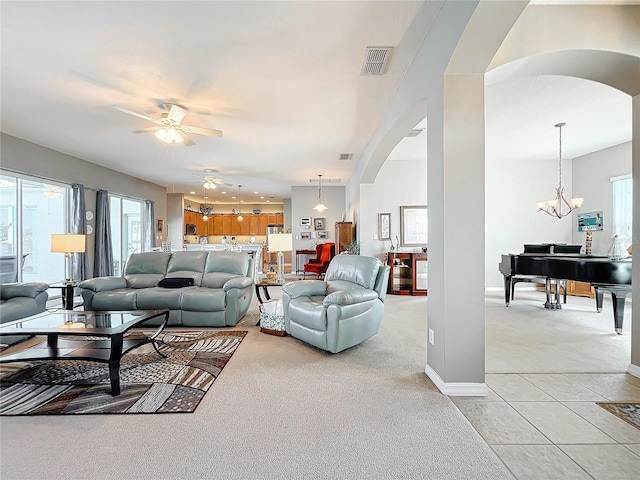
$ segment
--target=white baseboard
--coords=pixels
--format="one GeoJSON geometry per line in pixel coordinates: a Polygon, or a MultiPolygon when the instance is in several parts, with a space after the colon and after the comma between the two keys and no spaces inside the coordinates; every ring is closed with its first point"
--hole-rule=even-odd
{"type": "Polygon", "coordinates": [[[627,369],[627,373],[628,373],[636,377],[640,378],[640,366],[635,365],[630,363],[627,369]]]}
{"type": "Polygon", "coordinates": [[[485,383],[465,383],[459,382],[445,383],[440,377],[429,365],[426,365],[425,372],[429,378],[433,381],[436,386],[444,395],[451,396],[488,396],[488,389],[485,383]]]}

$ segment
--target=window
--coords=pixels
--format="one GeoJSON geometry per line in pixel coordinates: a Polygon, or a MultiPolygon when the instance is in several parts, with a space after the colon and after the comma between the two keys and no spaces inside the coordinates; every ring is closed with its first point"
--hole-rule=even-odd
{"type": "Polygon", "coordinates": [[[613,188],[613,234],[626,237],[628,245],[632,242],[632,180],[631,176],[625,176],[612,178],[613,188]]]}
{"type": "Polygon", "coordinates": [[[48,283],[60,282],[64,276],[64,256],[57,253],[52,253],[50,244],[51,234],[67,232],[68,219],[69,187],[42,182],[36,179],[4,173],[0,176],[0,283],[38,281],[48,283]]]}
{"type": "Polygon", "coordinates": [[[128,258],[133,253],[141,252],[143,248],[143,222],[144,202],[110,195],[110,222],[112,239],[114,266],[114,275],[118,276],[122,274],[122,269],[128,258]]]}

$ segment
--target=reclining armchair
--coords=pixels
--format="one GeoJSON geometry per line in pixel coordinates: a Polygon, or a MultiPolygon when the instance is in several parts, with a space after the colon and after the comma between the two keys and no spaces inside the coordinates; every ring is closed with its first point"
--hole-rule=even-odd
{"type": "Polygon", "coordinates": [[[324,280],[299,280],[283,284],[283,301],[285,329],[288,334],[316,347],[333,353],[337,353],[360,343],[378,333],[384,311],[384,303],[389,275],[389,267],[385,265],[377,258],[357,255],[338,255],[332,259],[327,269],[324,280]]]}

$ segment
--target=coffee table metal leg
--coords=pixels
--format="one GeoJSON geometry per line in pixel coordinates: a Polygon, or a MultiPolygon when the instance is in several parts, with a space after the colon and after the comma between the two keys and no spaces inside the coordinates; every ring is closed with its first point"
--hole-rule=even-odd
{"type": "Polygon", "coordinates": [[[154,348],[159,355],[163,358],[167,358],[167,355],[163,354],[158,348],[157,344],[163,342],[156,339],[166,326],[168,322],[170,313],[168,310],[165,314],[164,320],[154,334],[149,338],[154,348]]]}

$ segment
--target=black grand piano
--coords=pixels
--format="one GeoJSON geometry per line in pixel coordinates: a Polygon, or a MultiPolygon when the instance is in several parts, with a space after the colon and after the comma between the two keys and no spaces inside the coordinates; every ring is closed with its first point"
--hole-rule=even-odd
{"type": "Polygon", "coordinates": [[[543,244],[526,244],[523,254],[503,254],[498,268],[504,276],[505,288],[505,302],[508,307],[513,294],[513,283],[520,281],[533,281],[537,278],[544,282],[547,299],[544,306],[551,309],[561,309],[560,296],[561,285],[567,280],[571,280],[591,283],[595,291],[597,312],[601,312],[602,308],[604,291],[610,292],[612,296],[615,328],[616,333],[621,334],[623,325],[625,298],[631,290],[632,268],[631,258],[616,260],[612,260],[608,256],[579,254],[581,245],[543,244]],[[552,285],[555,285],[555,293],[552,295],[552,285]]]}

